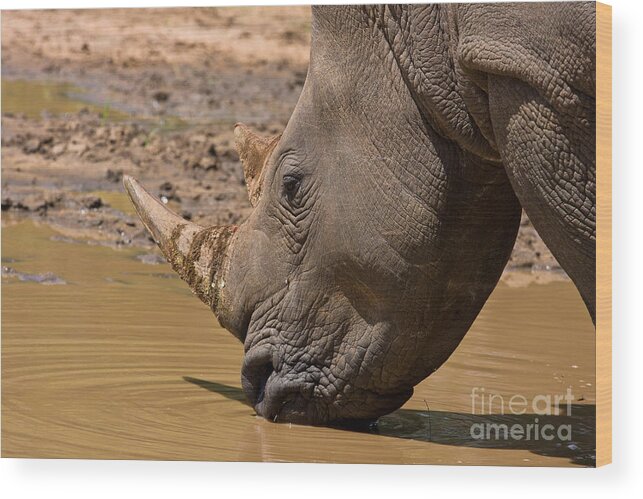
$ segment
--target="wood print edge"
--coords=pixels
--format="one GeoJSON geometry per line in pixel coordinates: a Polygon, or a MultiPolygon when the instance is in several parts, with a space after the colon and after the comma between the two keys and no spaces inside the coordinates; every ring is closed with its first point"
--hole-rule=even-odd
{"type": "Polygon", "coordinates": [[[597,180],[597,207],[596,300],[597,304],[596,317],[596,466],[602,466],[612,462],[612,224],[612,82],[612,6],[596,2],[596,152],[597,180]]]}

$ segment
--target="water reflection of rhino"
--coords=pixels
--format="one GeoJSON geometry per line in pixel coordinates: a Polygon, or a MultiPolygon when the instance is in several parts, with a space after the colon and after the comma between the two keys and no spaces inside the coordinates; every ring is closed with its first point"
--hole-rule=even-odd
{"type": "MultiPolygon", "coordinates": [[[[123,180],[138,212],[177,272],[217,315],[222,325],[245,343],[241,385],[258,414],[270,419],[316,424],[377,418],[400,407],[410,396],[416,384],[440,367],[459,344],[498,280],[514,243],[522,207],[577,287],[593,318],[595,296],[595,4],[572,3],[333,7],[313,7],[311,61],[302,95],[282,136],[262,139],[240,124],[234,129],[254,212],[242,225],[204,228],[179,218],[155,200],[131,177],[123,180]]],[[[436,415],[434,438],[440,438],[440,416],[436,415]]]]}

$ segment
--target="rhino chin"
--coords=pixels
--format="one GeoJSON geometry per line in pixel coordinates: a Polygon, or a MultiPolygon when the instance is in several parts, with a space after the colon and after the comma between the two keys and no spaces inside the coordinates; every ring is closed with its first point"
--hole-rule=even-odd
{"type": "Polygon", "coordinates": [[[287,422],[296,424],[353,428],[362,428],[369,427],[380,417],[399,409],[412,395],[413,389],[404,392],[391,395],[374,395],[369,392],[360,393],[356,392],[355,398],[340,400],[336,399],[332,400],[314,396],[314,385],[310,383],[299,383],[280,379],[276,373],[272,374],[261,388],[259,397],[254,405],[256,413],[269,421],[279,423],[287,422]]]}
{"type": "Polygon", "coordinates": [[[319,426],[328,426],[357,429],[368,428],[381,417],[398,409],[410,398],[411,393],[404,393],[391,396],[379,396],[376,404],[370,404],[367,409],[364,402],[356,400],[352,402],[347,401],[345,405],[333,404],[322,399],[310,398],[297,394],[280,401],[273,401],[269,398],[265,398],[262,402],[254,407],[258,414],[270,421],[319,426]]]}

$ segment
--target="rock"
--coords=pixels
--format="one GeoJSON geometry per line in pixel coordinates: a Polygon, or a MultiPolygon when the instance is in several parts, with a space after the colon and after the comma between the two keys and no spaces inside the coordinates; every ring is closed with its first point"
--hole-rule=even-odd
{"type": "Polygon", "coordinates": [[[96,128],[94,133],[94,137],[99,140],[106,139],[109,135],[109,131],[107,127],[102,126],[96,128]]]}
{"type": "Polygon", "coordinates": [[[50,272],[39,274],[19,274],[18,276],[19,280],[27,282],[34,282],[45,285],[63,285],[68,284],[64,280],[50,272]]]}
{"type": "Polygon", "coordinates": [[[2,268],[2,277],[7,278],[17,278],[21,281],[26,282],[34,282],[45,285],[61,285],[68,284],[64,280],[50,272],[48,272],[37,274],[31,274],[19,272],[10,267],[4,266],[2,268]]]}
{"type": "Polygon", "coordinates": [[[12,208],[13,204],[13,201],[9,198],[3,198],[1,204],[1,209],[2,211],[6,211],[12,208]]]}
{"type": "Polygon", "coordinates": [[[54,156],[58,156],[62,155],[65,151],[66,149],[66,145],[61,143],[60,144],[56,144],[51,150],[51,154],[54,156]]]}
{"type": "Polygon", "coordinates": [[[166,181],[159,186],[159,190],[165,193],[171,193],[175,191],[175,189],[172,183],[168,181],[166,181]]]}
{"type": "Polygon", "coordinates": [[[43,70],[46,73],[55,73],[60,72],[61,68],[59,65],[55,64],[52,63],[44,67],[43,70]]]}
{"type": "Polygon", "coordinates": [[[54,235],[50,237],[50,241],[61,242],[68,244],[78,244],[82,242],[78,240],[70,237],[59,235],[54,235]]]}
{"type": "Polygon", "coordinates": [[[113,144],[120,142],[123,138],[125,134],[125,130],[119,127],[112,127],[109,132],[109,142],[113,144]]]}
{"type": "Polygon", "coordinates": [[[23,151],[27,154],[33,154],[38,152],[40,148],[40,140],[36,138],[32,138],[32,139],[27,140],[23,146],[23,151]]]}
{"type": "Polygon", "coordinates": [[[85,208],[89,209],[94,210],[98,209],[104,206],[104,204],[101,198],[97,196],[86,196],[86,197],[82,199],[82,204],[85,208]]]}
{"type": "Polygon", "coordinates": [[[218,163],[216,158],[211,156],[206,156],[202,158],[201,158],[198,163],[198,167],[199,167],[207,171],[214,170],[216,170],[218,166],[218,163]]]}
{"type": "Polygon", "coordinates": [[[138,255],[137,258],[139,260],[143,263],[145,264],[156,265],[165,263],[166,261],[164,258],[159,255],[155,254],[145,254],[141,255],[138,255]]]}
{"type": "Polygon", "coordinates": [[[167,102],[170,98],[170,93],[166,91],[156,91],[152,96],[155,101],[159,103],[163,103],[167,102]]]}
{"type": "Polygon", "coordinates": [[[14,276],[18,273],[11,267],[2,265],[2,277],[9,277],[14,276]]]}
{"type": "Polygon", "coordinates": [[[21,208],[34,212],[46,212],[50,208],[54,207],[62,200],[62,196],[56,195],[43,196],[42,194],[32,194],[25,197],[20,204],[21,208]]]}
{"type": "Polygon", "coordinates": [[[292,44],[298,42],[302,43],[305,39],[305,33],[296,32],[291,30],[287,30],[281,33],[281,38],[288,44],[292,44]]]}
{"type": "Polygon", "coordinates": [[[112,182],[117,183],[121,181],[123,176],[123,171],[121,170],[116,170],[108,169],[106,173],[106,178],[107,180],[112,182]]]}
{"type": "Polygon", "coordinates": [[[180,202],[180,198],[176,192],[176,188],[171,182],[167,181],[159,185],[159,196],[162,202],[167,203],[167,201],[172,200],[177,201],[175,202],[180,202]]]}
{"type": "MultiPolygon", "coordinates": [[[[195,171],[200,171],[204,172],[215,171],[219,169],[219,159],[217,150],[215,144],[211,143],[203,153],[196,153],[187,157],[184,161],[185,166],[195,171]]],[[[202,143],[200,137],[193,144],[197,146],[202,143]]]]}
{"type": "Polygon", "coordinates": [[[86,142],[82,141],[73,141],[67,146],[67,150],[72,153],[74,153],[80,156],[81,155],[86,152],[89,148],[88,144],[86,142]]]}
{"type": "Polygon", "coordinates": [[[30,209],[26,206],[20,201],[16,201],[9,198],[6,198],[2,200],[2,211],[6,211],[10,209],[17,210],[26,210],[30,209]]]}
{"type": "Polygon", "coordinates": [[[192,145],[204,144],[206,142],[207,138],[205,135],[201,134],[197,134],[190,137],[189,136],[188,142],[192,145]]]}

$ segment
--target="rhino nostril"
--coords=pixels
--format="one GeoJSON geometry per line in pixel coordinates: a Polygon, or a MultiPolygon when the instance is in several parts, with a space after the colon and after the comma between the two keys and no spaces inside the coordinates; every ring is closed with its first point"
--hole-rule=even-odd
{"type": "Polygon", "coordinates": [[[244,359],[241,376],[242,387],[244,391],[253,405],[260,403],[264,398],[266,386],[268,380],[274,371],[272,350],[267,344],[260,347],[254,348],[247,352],[244,359]]]}
{"type": "Polygon", "coordinates": [[[256,404],[262,402],[264,398],[266,385],[269,378],[274,371],[273,367],[271,362],[265,365],[258,369],[257,374],[258,385],[257,387],[256,404]]]}

